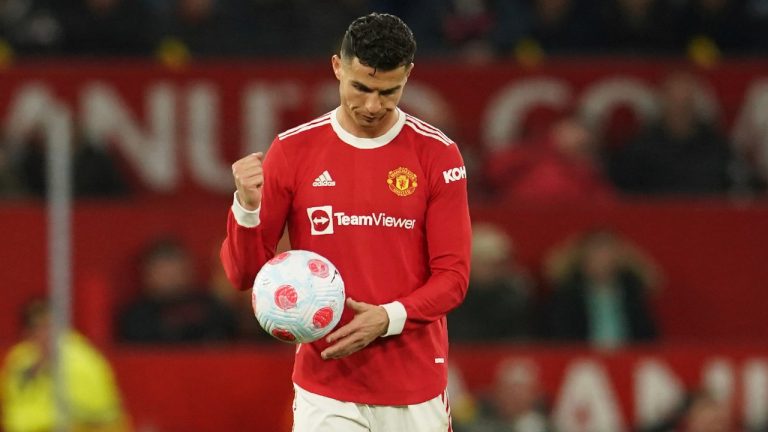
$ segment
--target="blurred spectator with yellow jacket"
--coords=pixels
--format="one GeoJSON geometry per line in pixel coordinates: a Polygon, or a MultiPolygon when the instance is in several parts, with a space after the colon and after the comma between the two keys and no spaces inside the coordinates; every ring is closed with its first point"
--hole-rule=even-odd
{"type": "MultiPolygon", "coordinates": [[[[45,432],[54,430],[56,426],[56,411],[50,347],[51,330],[49,307],[44,301],[34,301],[26,308],[23,315],[25,334],[24,339],[11,348],[6,356],[0,376],[0,400],[2,404],[2,427],[5,432],[45,432]]],[[[60,354],[63,367],[65,389],[64,394],[69,430],[73,432],[126,432],[130,430],[111,367],[105,357],[81,335],[74,331],[63,333],[60,354]]]]}

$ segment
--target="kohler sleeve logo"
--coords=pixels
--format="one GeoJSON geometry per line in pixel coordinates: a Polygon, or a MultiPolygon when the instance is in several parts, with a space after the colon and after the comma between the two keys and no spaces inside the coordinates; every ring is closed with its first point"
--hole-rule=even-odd
{"type": "Polygon", "coordinates": [[[462,167],[458,167],[443,171],[443,174],[445,183],[449,183],[463,179],[466,179],[466,170],[465,166],[460,166],[462,167]]]}

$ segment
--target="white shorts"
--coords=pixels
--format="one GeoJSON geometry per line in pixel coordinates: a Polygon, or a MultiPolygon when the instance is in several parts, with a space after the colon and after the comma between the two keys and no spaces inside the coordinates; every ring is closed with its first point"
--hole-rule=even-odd
{"type": "Polygon", "coordinates": [[[312,393],[294,385],[295,395],[293,407],[294,415],[293,432],[443,432],[452,432],[447,391],[431,400],[414,405],[392,406],[371,405],[340,401],[312,393]]]}

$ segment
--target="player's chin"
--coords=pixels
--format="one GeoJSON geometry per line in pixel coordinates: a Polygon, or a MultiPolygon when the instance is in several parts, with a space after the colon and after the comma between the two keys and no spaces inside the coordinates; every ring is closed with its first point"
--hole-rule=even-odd
{"type": "Polygon", "coordinates": [[[366,128],[374,128],[380,126],[384,121],[384,117],[381,116],[377,117],[360,116],[358,120],[359,126],[366,128]]]}

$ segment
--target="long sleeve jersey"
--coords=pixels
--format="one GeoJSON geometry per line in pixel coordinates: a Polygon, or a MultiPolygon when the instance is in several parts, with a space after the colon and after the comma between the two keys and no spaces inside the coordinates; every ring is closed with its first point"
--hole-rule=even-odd
{"type": "MultiPolygon", "coordinates": [[[[261,205],[257,212],[245,212],[235,199],[228,216],[227,235],[220,254],[229,280],[240,289],[250,289],[261,266],[274,255],[276,246],[287,225],[292,248],[315,251],[335,263],[344,281],[347,297],[370,304],[385,305],[390,318],[388,333],[363,349],[339,360],[323,360],[319,354],[329,345],[323,339],[297,347],[293,376],[294,383],[306,390],[339,400],[378,405],[399,405],[421,403],[443,393],[447,384],[448,344],[446,314],[461,303],[467,291],[471,237],[465,166],[456,144],[436,128],[399,110],[396,125],[378,138],[357,138],[341,128],[335,111],[280,134],[274,140],[263,162],[264,182],[261,205]]],[[[346,308],[338,326],[348,323],[355,314],[346,308]]]]}

